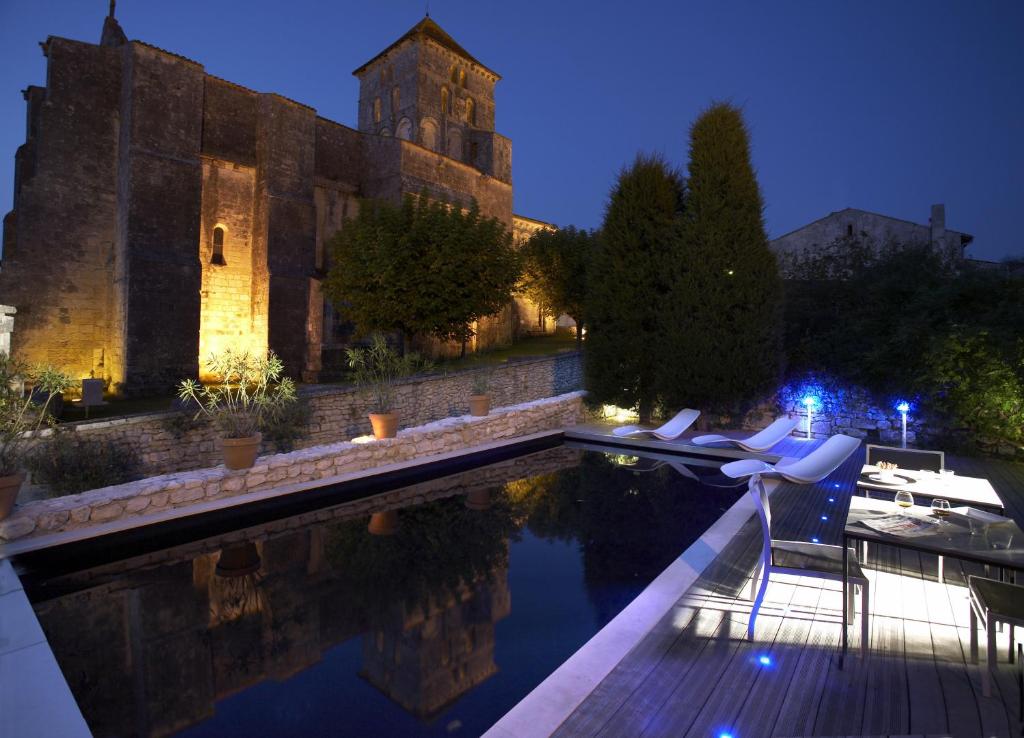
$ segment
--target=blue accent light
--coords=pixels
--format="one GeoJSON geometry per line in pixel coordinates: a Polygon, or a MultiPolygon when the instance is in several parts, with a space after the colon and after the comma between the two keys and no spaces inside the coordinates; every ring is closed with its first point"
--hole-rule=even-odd
{"type": "Polygon", "coordinates": [[[818,543],[820,542],[818,538],[816,537],[812,537],[811,540],[812,543],[818,543]]]}
{"type": "Polygon", "coordinates": [[[837,489],[841,487],[840,483],[834,483],[834,488],[838,488],[837,489]]]}
{"type": "Polygon", "coordinates": [[[895,407],[898,411],[904,414],[908,413],[911,407],[910,403],[906,401],[900,401],[895,407]]]}
{"type": "Polygon", "coordinates": [[[808,395],[803,398],[802,403],[806,406],[813,406],[817,404],[817,400],[814,396],[808,395]]]}
{"type": "Polygon", "coordinates": [[[733,738],[733,734],[729,732],[723,732],[719,733],[718,738],[733,738]]]}
{"type": "Polygon", "coordinates": [[[821,515],[820,518],[822,521],[826,521],[828,520],[828,516],[826,515],[821,515]]]}
{"type": "Polygon", "coordinates": [[[763,666],[772,666],[772,661],[770,657],[766,655],[761,655],[758,659],[758,663],[763,666]]]}
{"type": "Polygon", "coordinates": [[[828,502],[833,503],[835,502],[835,498],[833,497],[829,497],[828,500],[828,502]]]}

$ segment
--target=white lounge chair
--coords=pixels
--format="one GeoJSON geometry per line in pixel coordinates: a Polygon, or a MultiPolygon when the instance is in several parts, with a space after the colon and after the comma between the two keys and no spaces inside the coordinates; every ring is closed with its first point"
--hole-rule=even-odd
{"type": "Polygon", "coordinates": [[[722,465],[721,472],[736,479],[757,474],[764,475],[776,474],[796,483],[813,483],[821,480],[841,465],[860,445],[860,439],[838,434],[829,438],[820,446],[803,458],[785,457],[774,465],[755,459],[745,459],[722,465]]]}
{"type": "MultiPolygon", "coordinates": [[[[785,459],[774,467],[762,461],[747,459],[728,463],[721,467],[722,473],[733,478],[749,477],[748,490],[755,503],[762,527],[763,542],[761,557],[753,574],[751,584],[751,597],[754,601],[748,623],[748,639],[753,639],[755,622],[767,588],[769,576],[772,572],[842,581],[842,547],[809,542],[777,540],[771,537],[771,517],[768,496],[761,476],[768,474],[777,474],[791,481],[804,484],[820,481],[837,468],[859,447],[861,440],[837,434],[802,459],[785,459]],[[755,595],[754,590],[760,577],[760,584],[755,595]]],[[[861,587],[861,651],[866,655],[868,644],[869,583],[861,568],[854,551],[848,552],[851,584],[861,587]]],[[[853,622],[854,592],[851,586],[845,606],[848,610],[848,622],[853,622]]]]}
{"type": "Polygon", "coordinates": [[[700,414],[700,411],[691,409],[683,409],[670,420],[658,428],[648,429],[635,425],[620,426],[612,430],[612,434],[619,437],[625,437],[644,434],[652,435],[660,440],[669,441],[677,439],[693,424],[700,414]]]}
{"type": "Polygon", "coordinates": [[[760,452],[769,450],[787,437],[800,422],[800,418],[793,418],[783,417],[777,419],[767,427],[755,434],[745,439],[737,439],[715,434],[698,436],[690,439],[690,443],[703,446],[720,443],[730,443],[752,452],[760,452]]]}

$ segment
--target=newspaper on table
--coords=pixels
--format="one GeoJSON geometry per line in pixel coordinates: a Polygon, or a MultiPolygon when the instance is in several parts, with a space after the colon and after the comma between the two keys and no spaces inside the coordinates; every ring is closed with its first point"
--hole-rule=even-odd
{"type": "Polygon", "coordinates": [[[867,527],[882,533],[904,537],[913,537],[927,535],[933,532],[938,521],[909,515],[892,514],[881,517],[862,520],[861,523],[867,527]]]}

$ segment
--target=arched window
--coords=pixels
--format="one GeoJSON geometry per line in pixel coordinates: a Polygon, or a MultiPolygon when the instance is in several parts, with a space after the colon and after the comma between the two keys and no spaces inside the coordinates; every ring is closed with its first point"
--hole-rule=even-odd
{"type": "Polygon", "coordinates": [[[421,122],[420,141],[424,147],[433,151],[438,151],[438,125],[431,119],[427,118],[421,122]]]}
{"type": "Polygon", "coordinates": [[[463,141],[461,133],[458,128],[454,128],[449,132],[448,149],[448,156],[454,159],[461,161],[463,158],[463,141]]]}
{"type": "Polygon", "coordinates": [[[455,65],[451,66],[449,71],[450,81],[454,84],[458,84],[459,74],[459,70],[455,65]]]}
{"type": "Polygon", "coordinates": [[[405,140],[412,140],[412,124],[409,118],[403,117],[399,122],[396,131],[396,137],[405,140]]]}
{"type": "Polygon", "coordinates": [[[451,102],[450,95],[449,91],[447,87],[441,87],[441,112],[446,115],[450,113],[450,106],[451,102]]]}
{"type": "Polygon", "coordinates": [[[460,87],[465,88],[466,84],[466,74],[464,69],[459,69],[459,76],[458,83],[460,87]]]}
{"type": "Polygon", "coordinates": [[[391,92],[391,115],[396,118],[400,106],[400,91],[398,86],[395,86],[391,92]]]}
{"type": "Polygon", "coordinates": [[[466,105],[466,119],[469,124],[475,126],[477,125],[476,116],[476,110],[475,101],[471,98],[467,98],[466,105]]]}
{"type": "Polygon", "coordinates": [[[373,118],[374,123],[381,123],[381,101],[379,97],[374,99],[372,112],[373,118]]]}
{"type": "Polygon", "coordinates": [[[211,264],[226,265],[223,252],[225,239],[225,229],[221,226],[216,226],[213,231],[213,250],[211,260],[211,264]]]}

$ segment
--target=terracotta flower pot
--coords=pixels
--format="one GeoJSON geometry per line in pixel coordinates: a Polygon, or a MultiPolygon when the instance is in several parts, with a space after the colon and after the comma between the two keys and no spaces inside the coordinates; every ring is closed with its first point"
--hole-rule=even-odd
{"type": "Polygon", "coordinates": [[[486,394],[480,395],[471,395],[469,399],[470,413],[473,416],[486,416],[489,414],[490,406],[490,397],[486,394]]]}
{"type": "Polygon", "coordinates": [[[491,493],[489,489],[471,490],[467,495],[465,502],[466,508],[477,511],[483,511],[489,509],[492,505],[491,493]]]}
{"type": "Polygon", "coordinates": [[[387,511],[372,513],[368,526],[368,532],[373,535],[382,536],[388,536],[393,535],[397,532],[398,524],[398,514],[396,510],[389,510],[387,511]]]}
{"type": "Polygon", "coordinates": [[[24,472],[20,472],[13,475],[0,477],[0,520],[7,518],[10,514],[13,508],[21,486],[26,476],[24,472]]]}
{"type": "Polygon", "coordinates": [[[215,568],[215,575],[226,578],[238,577],[253,573],[261,567],[261,559],[255,543],[249,541],[236,545],[223,548],[220,553],[215,568]]]}
{"type": "Polygon", "coordinates": [[[397,414],[393,412],[387,413],[372,413],[368,415],[373,429],[373,434],[376,439],[394,438],[397,434],[398,428],[398,418],[397,414]]]}
{"type": "Polygon", "coordinates": [[[225,465],[229,469],[238,470],[252,467],[257,456],[262,438],[261,432],[245,438],[221,438],[225,465]]]}

